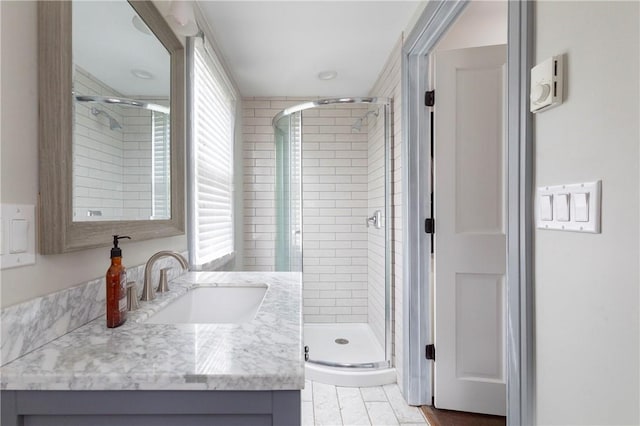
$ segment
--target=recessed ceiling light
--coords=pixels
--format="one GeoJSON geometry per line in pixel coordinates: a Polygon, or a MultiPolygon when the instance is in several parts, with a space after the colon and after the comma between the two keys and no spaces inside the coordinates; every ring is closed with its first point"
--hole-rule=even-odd
{"type": "Polygon", "coordinates": [[[153,74],[147,71],[138,69],[134,69],[130,71],[134,76],[143,79],[149,80],[154,78],[153,74]]]}
{"type": "Polygon", "coordinates": [[[329,70],[327,71],[323,71],[321,72],[317,75],[318,79],[323,80],[331,80],[336,78],[337,76],[337,72],[333,70],[329,70]]]}
{"type": "Polygon", "coordinates": [[[134,15],[132,19],[132,24],[136,29],[142,33],[147,35],[151,35],[152,34],[150,30],[140,17],[136,15],[134,15]]]}

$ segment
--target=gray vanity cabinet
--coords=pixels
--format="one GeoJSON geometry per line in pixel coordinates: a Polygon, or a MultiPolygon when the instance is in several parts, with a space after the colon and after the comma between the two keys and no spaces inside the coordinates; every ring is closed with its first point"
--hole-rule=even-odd
{"type": "Polygon", "coordinates": [[[291,426],[301,425],[300,391],[293,390],[271,391],[89,391],[6,391],[1,391],[1,426],[8,426],[235,426],[291,426]]]}

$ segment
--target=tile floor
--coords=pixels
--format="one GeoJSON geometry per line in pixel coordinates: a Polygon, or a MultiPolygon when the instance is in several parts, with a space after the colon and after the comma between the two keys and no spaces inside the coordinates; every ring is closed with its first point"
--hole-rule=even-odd
{"type": "Polygon", "coordinates": [[[399,425],[404,426],[428,426],[427,422],[418,408],[407,405],[400,392],[399,387],[395,384],[374,387],[358,388],[338,387],[307,380],[301,396],[302,402],[302,426],[358,426],[362,425],[379,426],[399,425]]]}

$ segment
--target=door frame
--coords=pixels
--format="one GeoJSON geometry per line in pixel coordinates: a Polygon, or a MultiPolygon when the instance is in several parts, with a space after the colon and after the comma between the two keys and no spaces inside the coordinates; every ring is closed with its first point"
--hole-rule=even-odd
{"type": "MultiPolygon", "coordinates": [[[[431,242],[424,230],[424,219],[430,217],[430,197],[424,197],[430,190],[431,163],[419,159],[430,158],[430,125],[423,98],[428,86],[429,54],[470,0],[433,0],[428,3],[413,29],[404,41],[402,56],[402,100],[404,137],[402,149],[403,258],[402,333],[402,392],[410,405],[432,405],[433,364],[425,359],[425,345],[433,343],[431,306],[433,302],[429,284],[431,242]]],[[[533,334],[533,242],[533,209],[532,198],[533,172],[532,117],[528,109],[529,71],[532,63],[533,47],[533,1],[509,1],[508,6],[507,91],[507,328],[507,425],[533,425],[534,389],[533,334]]]]}

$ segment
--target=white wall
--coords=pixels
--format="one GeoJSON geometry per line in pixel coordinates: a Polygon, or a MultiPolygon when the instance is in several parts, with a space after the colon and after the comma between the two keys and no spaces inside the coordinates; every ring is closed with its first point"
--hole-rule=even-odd
{"type": "Polygon", "coordinates": [[[508,4],[506,0],[496,0],[492,1],[480,0],[472,0],[465,8],[452,26],[438,43],[434,49],[435,52],[446,50],[502,44],[506,43],[507,27],[508,4]]]}
{"type": "Polygon", "coordinates": [[[591,234],[535,230],[536,423],[542,425],[616,425],[640,423],[639,364],[639,176],[639,2],[553,2],[541,1],[536,3],[536,63],[556,54],[566,53],[567,96],[564,104],[535,116],[535,173],[537,186],[602,179],[602,234],[591,234]]]}
{"type": "MultiPolygon", "coordinates": [[[[37,45],[37,2],[4,2],[0,3],[1,11],[1,87],[0,99],[1,105],[1,193],[0,199],[2,203],[13,203],[36,204],[38,197],[38,159],[37,154],[38,138],[37,45]]],[[[37,256],[35,265],[1,271],[0,306],[4,307],[102,276],[109,265],[109,247],[61,255],[37,256]]],[[[123,244],[124,263],[131,266],[141,264],[154,252],[163,249],[186,251],[186,237],[179,236],[170,238],[123,244]]]]}

